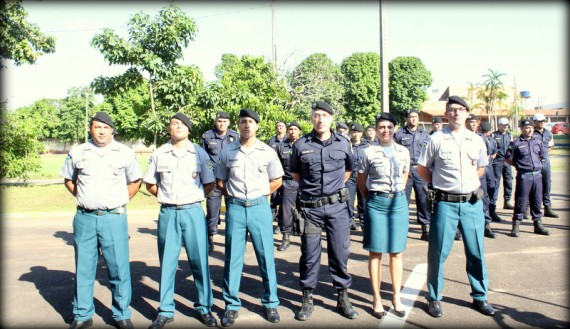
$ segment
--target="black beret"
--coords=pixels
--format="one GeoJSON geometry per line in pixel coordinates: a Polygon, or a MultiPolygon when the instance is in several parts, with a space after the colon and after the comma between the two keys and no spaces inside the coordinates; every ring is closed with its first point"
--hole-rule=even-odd
{"type": "Polygon", "coordinates": [[[371,124],[367,126],[366,129],[375,129],[374,125],[371,124]]]}
{"type": "Polygon", "coordinates": [[[349,129],[348,126],[345,122],[337,122],[336,126],[337,130],[339,128],[349,129]]]}
{"type": "Polygon", "coordinates": [[[443,122],[441,118],[439,117],[435,117],[432,119],[432,123],[441,123],[443,122]]]}
{"type": "Polygon", "coordinates": [[[312,104],[312,110],[316,110],[318,109],[323,110],[328,113],[332,115],[334,115],[334,112],[332,107],[327,103],[323,101],[318,101],[312,104]]]}
{"type": "Polygon", "coordinates": [[[474,114],[470,114],[467,119],[467,121],[475,121],[479,120],[477,116],[474,114]]]}
{"type": "Polygon", "coordinates": [[[414,113],[418,114],[419,112],[415,109],[409,109],[405,111],[405,115],[407,118],[410,114],[414,113]]]}
{"type": "Polygon", "coordinates": [[[486,122],[482,122],[480,126],[482,132],[485,133],[491,131],[492,127],[490,123],[486,122]]]}
{"type": "Polygon", "coordinates": [[[252,110],[247,108],[244,108],[240,110],[239,115],[240,119],[242,117],[247,117],[251,118],[258,123],[260,122],[260,119],[258,115],[255,111],[252,110]]]}
{"type": "Polygon", "coordinates": [[[302,128],[300,124],[297,122],[294,121],[290,122],[287,126],[287,128],[291,128],[289,127],[294,126],[296,127],[300,130],[302,130],[302,128]]]}
{"type": "Polygon", "coordinates": [[[522,119],[519,126],[522,127],[530,125],[533,125],[533,122],[531,120],[527,119],[522,119]]]}
{"type": "Polygon", "coordinates": [[[464,107],[469,111],[469,108],[465,100],[462,98],[458,96],[451,96],[448,98],[447,105],[455,103],[456,104],[458,104],[464,107]]]}
{"type": "Polygon", "coordinates": [[[222,118],[229,119],[230,119],[230,117],[228,113],[221,111],[216,114],[216,119],[222,118]]]}
{"type": "Polygon", "coordinates": [[[188,117],[181,112],[178,112],[171,117],[170,120],[175,119],[177,119],[181,121],[187,126],[189,130],[192,130],[192,124],[188,117]]]}
{"type": "Polygon", "coordinates": [[[381,114],[376,117],[376,124],[377,124],[381,121],[389,121],[393,123],[395,127],[397,125],[397,121],[395,117],[391,114],[387,112],[382,112],[381,114]]]}
{"type": "Polygon", "coordinates": [[[363,132],[363,128],[361,124],[357,123],[353,123],[351,126],[351,130],[354,131],[363,132]]]}
{"type": "Polygon", "coordinates": [[[108,125],[114,130],[115,128],[113,122],[113,121],[109,115],[107,113],[103,112],[97,112],[91,119],[91,123],[94,121],[98,121],[108,125]]]}

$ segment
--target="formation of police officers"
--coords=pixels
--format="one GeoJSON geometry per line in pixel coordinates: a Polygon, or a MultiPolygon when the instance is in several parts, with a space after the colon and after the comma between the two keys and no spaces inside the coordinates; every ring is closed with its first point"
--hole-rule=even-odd
{"type": "MultiPolygon", "coordinates": [[[[93,292],[97,255],[99,248],[107,264],[113,301],[111,310],[119,328],[133,328],[130,309],[131,293],[126,205],[144,182],[148,191],[155,196],[160,204],[157,245],[161,270],[160,289],[160,305],[157,317],[148,329],[161,329],[174,318],[174,279],[181,247],[185,246],[198,294],[195,306],[206,326],[217,326],[217,320],[212,314],[213,297],[209,272],[208,251],[214,250],[213,236],[217,234],[222,198],[226,206],[226,225],[223,294],[226,306],[221,322],[224,327],[232,326],[238,317],[242,302],[238,299],[247,235],[251,236],[266,293],[260,298],[269,322],[279,323],[277,285],[274,257],[274,233],[281,232],[282,238],[277,251],[289,249],[291,235],[301,235],[301,256],[299,265],[302,305],[295,318],[307,321],[313,312],[313,292],[317,285],[321,256],[321,235],[325,230],[330,274],[338,295],[337,311],[349,319],[356,319],[359,315],[352,306],[348,294],[352,279],[347,268],[351,230],[365,229],[363,218],[365,203],[356,186],[356,172],[365,148],[377,144],[375,125],[336,123],[336,131],[331,130],[335,112],[327,102],[317,101],[311,107],[312,130],[304,135],[298,122],[277,122],[275,135],[266,144],[256,138],[260,117],[254,110],[242,109],[239,114],[238,132],[230,129],[230,116],[224,112],[217,113],[215,127],[202,135],[201,146],[188,141],[193,126],[187,116],[179,112],[171,117],[167,129],[172,139],[152,153],[146,174],[140,173],[133,151],[113,139],[114,123],[108,114],[99,111],[92,117],[89,129],[93,140],[71,149],[61,171],[67,189],[77,199],[77,212],[73,220],[76,273],[72,329],[90,327],[94,313],[93,292]],[[207,207],[205,214],[201,204],[205,199],[207,207]],[[296,215],[304,218],[304,222],[297,221],[296,215]]],[[[498,192],[502,180],[504,193],[503,209],[513,209],[512,237],[519,237],[519,222],[532,216],[535,234],[550,235],[542,224],[542,216],[559,217],[552,209],[550,197],[550,166],[548,154],[553,145],[553,135],[544,128],[545,117],[538,113],[532,120],[520,120],[521,137],[512,138],[507,118],[500,118],[495,133],[488,122],[480,122],[475,115],[468,115],[464,125],[483,139],[487,158],[477,160],[486,166],[478,181],[469,184],[481,187],[485,221],[484,237],[496,238],[489,224],[503,220],[496,213],[498,192]],[[513,205],[512,198],[512,165],[516,168],[516,187],[513,205]]],[[[416,220],[421,227],[421,240],[430,241],[430,223],[433,212],[428,195],[432,188],[431,173],[426,175],[426,149],[435,135],[438,141],[452,136],[438,116],[433,119],[430,134],[419,125],[419,111],[411,109],[406,111],[405,125],[395,132],[394,141],[406,147],[410,154],[409,178],[406,187],[406,197],[410,203],[413,188],[417,210],[416,220]]],[[[441,316],[440,289],[430,283],[435,292],[429,302],[429,313],[435,317],[441,316]]],[[[484,292],[473,304],[485,315],[494,315],[494,310],[486,300],[486,286],[484,292]]],[[[464,100],[451,95],[446,108],[456,115],[460,109],[469,110],[464,100]]],[[[439,200],[456,202],[452,194],[442,192],[439,200]]],[[[455,240],[461,240],[461,235],[456,227],[455,240]]]]}

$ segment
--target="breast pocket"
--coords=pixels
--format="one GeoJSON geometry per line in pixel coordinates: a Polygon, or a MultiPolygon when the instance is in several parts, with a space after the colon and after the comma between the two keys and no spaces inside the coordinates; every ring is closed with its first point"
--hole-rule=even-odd
{"type": "Polygon", "coordinates": [[[379,177],[381,178],[386,176],[387,170],[383,162],[381,161],[375,161],[371,163],[370,170],[370,174],[373,176],[379,177]]]}
{"type": "Polygon", "coordinates": [[[245,176],[244,169],[243,165],[237,162],[230,162],[232,163],[228,163],[229,176],[234,177],[236,177],[242,180],[243,180],[245,176]]]}
{"type": "Polygon", "coordinates": [[[268,177],[267,168],[268,170],[268,164],[266,163],[262,163],[264,164],[255,164],[254,167],[254,173],[253,171],[254,176],[259,178],[264,177],[268,177]]]}
{"type": "Polygon", "coordinates": [[[453,157],[453,153],[449,151],[440,150],[439,155],[440,159],[441,159],[444,166],[447,167],[453,167],[454,165],[453,157]]]}
{"type": "Polygon", "coordinates": [[[208,144],[207,149],[208,147],[208,152],[213,155],[217,155],[218,154],[220,150],[220,146],[216,143],[211,143],[213,144],[208,144]]]}
{"type": "Polygon", "coordinates": [[[173,175],[172,168],[169,166],[159,166],[156,170],[159,176],[160,180],[161,183],[166,186],[171,186],[173,182],[173,175]]]}
{"type": "Polygon", "coordinates": [[[346,153],[345,153],[341,151],[331,151],[329,155],[323,159],[324,172],[333,172],[339,170],[344,170],[345,166],[346,153]]]}
{"type": "Polygon", "coordinates": [[[320,172],[320,158],[313,154],[307,154],[305,155],[301,155],[300,159],[302,172],[306,173],[311,172],[320,172]]]}

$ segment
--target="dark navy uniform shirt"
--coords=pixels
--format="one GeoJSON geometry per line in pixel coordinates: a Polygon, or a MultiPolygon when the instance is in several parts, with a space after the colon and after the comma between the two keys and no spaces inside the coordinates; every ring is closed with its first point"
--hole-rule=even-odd
{"type": "Polygon", "coordinates": [[[538,171],[542,169],[542,161],[544,154],[542,143],[539,139],[532,137],[526,140],[521,134],[521,136],[512,141],[505,155],[505,159],[509,159],[513,161],[514,165],[518,172],[538,171]]]}
{"type": "Polygon", "coordinates": [[[507,131],[503,134],[498,130],[491,134],[492,138],[495,140],[497,147],[497,155],[494,161],[503,161],[503,159],[510,144],[513,139],[511,134],[507,131]]]}
{"type": "Polygon", "coordinates": [[[428,143],[430,139],[430,135],[424,130],[420,126],[416,131],[412,131],[406,126],[397,130],[394,135],[394,141],[399,144],[404,146],[409,150],[410,156],[411,165],[417,165],[423,147],[428,143]]]}
{"type": "Polygon", "coordinates": [[[268,145],[275,150],[277,150],[277,147],[287,139],[286,135],[281,138],[278,138],[277,135],[275,135],[271,137],[267,142],[268,145]]]}
{"type": "Polygon", "coordinates": [[[291,174],[289,163],[292,152],[293,147],[293,143],[290,142],[289,139],[285,139],[282,143],[278,144],[276,151],[278,156],[280,160],[284,171],[283,180],[292,180],[293,178],[291,174]]]}
{"type": "Polygon", "coordinates": [[[494,160],[492,156],[497,153],[497,145],[494,139],[490,136],[485,136],[485,135],[481,133],[476,133],[481,136],[485,144],[487,151],[488,159],[489,163],[488,166],[493,164],[493,160],[494,160]]]}
{"type": "Polygon", "coordinates": [[[544,128],[542,133],[535,129],[533,133],[532,137],[537,139],[542,142],[543,146],[544,159],[548,159],[549,157],[549,147],[551,147],[554,145],[553,134],[549,131],[545,129],[544,128]]]}
{"type": "Polygon", "coordinates": [[[303,195],[311,197],[318,197],[332,194],[345,187],[344,179],[346,171],[354,171],[354,159],[349,141],[344,137],[335,132],[331,132],[331,137],[324,142],[318,139],[314,131],[301,137],[294,143],[289,165],[292,173],[300,174],[299,188],[303,195]]]}
{"type": "Polygon", "coordinates": [[[217,164],[219,154],[224,147],[224,146],[232,143],[239,139],[239,135],[235,130],[228,129],[224,136],[219,135],[216,128],[204,132],[202,136],[202,147],[208,154],[213,164],[217,164]]]}
{"type": "Polygon", "coordinates": [[[354,163],[353,176],[356,177],[357,170],[359,166],[363,159],[364,151],[365,149],[371,145],[367,142],[363,140],[362,139],[360,144],[352,144],[352,153],[354,157],[354,163]]]}

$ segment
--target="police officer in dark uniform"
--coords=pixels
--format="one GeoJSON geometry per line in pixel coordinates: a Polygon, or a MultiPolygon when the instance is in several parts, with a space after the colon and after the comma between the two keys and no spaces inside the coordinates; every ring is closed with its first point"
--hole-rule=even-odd
{"type": "Polygon", "coordinates": [[[354,162],[349,141],[330,129],[335,115],[332,108],[327,102],[319,101],[312,105],[311,116],[313,131],[303,136],[294,144],[290,162],[290,168],[293,178],[299,182],[300,192],[299,208],[306,218],[304,230],[301,240],[300,283],[303,293],[301,310],[297,313],[297,319],[304,321],[311,316],[313,309],[313,291],[316,287],[318,280],[321,256],[321,234],[324,228],[326,232],[329,269],[333,283],[338,293],[337,309],[343,315],[351,319],[357,318],[359,314],[352,307],[347,290],[351,286],[352,278],[347,269],[349,254],[350,233],[347,202],[348,194],[345,184],[352,174],[354,162]]]}
{"type": "Polygon", "coordinates": [[[439,117],[434,117],[432,120],[432,130],[430,133],[431,136],[434,133],[443,129],[443,122],[441,118],[439,117]]]}
{"type": "Polygon", "coordinates": [[[364,141],[372,145],[379,145],[376,137],[376,133],[375,126],[372,124],[371,124],[367,126],[364,133],[364,141]]]}
{"type": "MultiPolygon", "coordinates": [[[[286,124],[282,121],[278,121],[275,126],[276,134],[270,138],[267,142],[268,145],[276,151],[278,147],[286,138],[286,134],[287,130],[286,124]]],[[[274,221],[277,221],[278,209],[279,204],[281,204],[281,188],[271,194],[270,200],[270,204],[274,221]]],[[[274,234],[280,233],[279,225],[277,225],[274,230],[274,234]]]]}
{"type": "Polygon", "coordinates": [[[520,120],[521,135],[510,143],[510,145],[505,155],[505,161],[513,166],[517,169],[515,195],[515,207],[513,217],[511,236],[515,237],[519,237],[519,226],[523,218],[526,207],[530,199],[530,206],[532,218],[534,226],[534,233],[542,235],[549,235],[549,231],[542,226],[541,200],[542,202],[542,172],[544,153],[542,141],[533,137],[533,123],[527,119],[520,120]]]}
{"type": "Polygon", "coordinates": [[[363,222],[364,206],[364,200],[357,188],[357,169],[363,157],[363,152],[370,144],[366,142],[362,139],[363,129],[362,125],[358,123],[353,123],[350,130],[352,147],[352,151],[354,158],[354,170],[346,183],[346,187],[348,188],[350,197],[348,201],[349,209],[349,215],[351,227],[351,230],[358,230],[363,222]],[[355,209],[355,202],[358,202],[357,209],[355,209]]]}
{"type": "Polygon", "coordinates": [[[406,125],[396,131],[394,138],[395,142],[404,146],[409,150],[410,156],[410,170],[406,186],[406,195],[409,203],[410,203],[412,187],[414,189],[417,212],[417,222],[421,225],[422,233],[420,239],[428,242],[430,222],[430,214],[427,210],[426,195],[424,189],[426,183],[422,177],[417,173],[418,160],[423,147],[428,143],[430,136],[424,129],[418,126],[419,120],[419,115],[417,110],[413,109],[409,109],[405,111],[406,125]]]}
{"type": "Polygon", "coordinates": [[[349,128],[347,124],[344,122],[340,121],[336,123],[336,132],[341,135],[345,137],[350,140],[349,132],[349,128]]]}
{"type": "MultiPolygon", "coordinates": [[[[215,167],[219,154],[224,147],[226,145],[230,144],[239,139],[239,135],[236,131],[229,129],[230,121],[230,117],[228,113],[224,112],[218,112],[216,115],[216,119],[215,128],[214,128],[203,133],[202,138],[202,147],[208,154],[215,167]]],[[[214,251],[213,235],[217,234],[217,227],[220,221],[220,217],[222,193],[216,186],[207,196],[207,208],[206,219],[208,227],[208,234],[209,250],[214,251]]]]}
{"type": "Polygon", "coordinates": [[[296,180],[294,180],[289,168],[289,161],[292,151],[294,142],[299,138],[302,128],[299,123],[292,121],[287,126],[287,138],[284,142],[277,146],[277,154],[281,162],[284,172],[282,180],[281,192],[281,204],[279,205],[278,220],[279,228],[283,235],[281,244],[277,248],[278,251],[285,251],[290,245],[290,235],[293,230],[293,215],[292,211],[295,206],[298,194],[299,186],[296,180]]]}
{"type": "Polygon", "coordinates": [[[508,129],[509,127],[509,122],[507,118],[500,118],[498,121],[498,130],[492,133],[492,137],[495,141],[497,145],[497,155],[493,162],[493,168],[495,179],[495,192],[493,196],[490,200],[490,204],[489,208],[491,213],[494,213],[496,208],[497,200],[502,178],[503,181],[504,203],[503,209],[511,210],[515,208],[510,200],[512,193],[512,182],[513,178],[512,173],[512,168],[509,164],[504,162],[504,156],[508,147],[513,139],[508,129]]]}
{"type": "Polygon", "coordinates": [[[495,158],[497,154],[497,145],[495,139],[491,137],[491,131],[492,127],[490,123],[486,122],[482,122],[480,126],[481,134],[486,140],[486,144],[488,148],[489,163],[485,169],[486,183],[487,188],[486,192],[487,204],[488,213],[485,214],[486,222],[490,224],[489,220],[496,222],[501,222],[502,220],[495,212],[491,212],[490,205],[490,201],[495,192],[496,187],[495,184],[495,179],[493,167],[493,163],[495,158]]]}
{"type": "Polygon", "coordinates": [[[132,291],[129,258],[129,243],[126,204],[140,189],[142,174],[132,149],[114,140],[113,135],[115,127],[110,116],[104,112],[97,112],[91,119],[89,128],[91,140],[71,149],[61,169],[65,187],[76,198],[77,208],[73,221],[73,229],[76,270],[73,308],[74,320],[68,329],[84,329],[93,325],[92,315],[96,312],[93,297],[94,282],[96,275],[99,244],[107,266],[110,286],[112,294],[112,308],[113,317],[120,329],[132,329],[130,304],[132,291]]]}
{"type": "Polygon", "coordinates": [[[554,145],[553,133],[545,128],[545,116],[541,113],[533,115],[534,129],[533,137],[538,139],[543,143],[544,153],[542,174],[543,190],[544,217],[559,218],[558,214],[552,210],[550,194],[551,188],[551,168],[549,154],[550,151],[554,145]]]}

